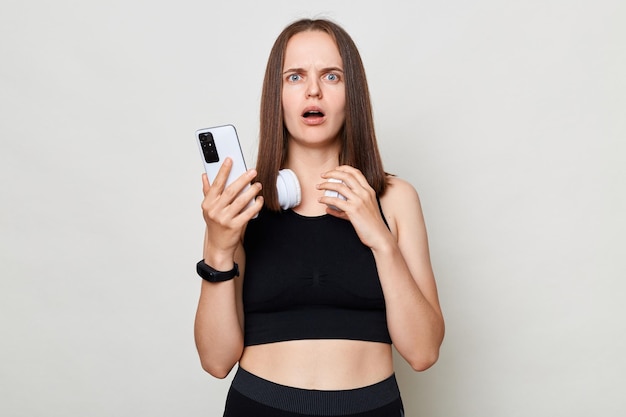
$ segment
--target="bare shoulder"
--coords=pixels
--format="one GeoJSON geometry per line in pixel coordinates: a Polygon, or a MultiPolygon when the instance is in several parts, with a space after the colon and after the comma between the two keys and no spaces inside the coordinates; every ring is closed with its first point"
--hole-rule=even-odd
{"type": "Polygon", "coordinates": [[[384,196],[389,197],[394,200],[398,199],[401,200],[404,198],[409,198],[414,199],[418,198],[417,192],[411,183],[405,180],[395,176],[389,176],[387,179],[388,188],[387,189],[384,196]]]}
{"type": "Polygon", "coordinates": [[[388,179],[388,186],[384,194],[381,198],[381,205],[385,216],[394,235],[398,236],[398,230],[407,225],[407,223],[419,228],[423,223],[423,217],[419,195],[417,191],[412,184],[405,180],[391,175],[388,179]]]}
{"type": "Polygon", "coordinates": [[[420,201],[418,193],[412,184],[400,178],[390,176],[388,179],[388,186],[385,193],[381,199],[381,204],[383,205],[383,209],[389,208],[390,214],[398,212],[402,213],[406,211],[410,212],[416,209],[421,209],[420,205],[420,201]]]}

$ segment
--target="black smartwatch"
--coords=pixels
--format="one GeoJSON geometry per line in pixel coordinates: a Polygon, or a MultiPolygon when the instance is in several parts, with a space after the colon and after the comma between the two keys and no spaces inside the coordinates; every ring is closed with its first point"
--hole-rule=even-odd
{"type": "Polygon", "coordinates": [[[221,282],[226,281],[232,279],[236,276],[239,276],[239,271],[238,264],[234,263],[233,269],[225,272],[216,270],[204,262],[204,260],[200,260],[196,265],[196,269],[199,276],[205,280],[211,282],[221,282]]]}

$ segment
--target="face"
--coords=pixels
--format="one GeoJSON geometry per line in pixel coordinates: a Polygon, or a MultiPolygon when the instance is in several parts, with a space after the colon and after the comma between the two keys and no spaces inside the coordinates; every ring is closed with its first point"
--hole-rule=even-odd
{"type": "Polygon", "coordinates": [[[286,47],[282,77],[282,100],[284,119],[290,140],[302,142],[311,145],[322,145],[339,141],[339,134],[345,122],[345,90],[343,64],[336,44],[327,33],[319,31],[306,31],[294,35],[288,42],[286,47]]]}

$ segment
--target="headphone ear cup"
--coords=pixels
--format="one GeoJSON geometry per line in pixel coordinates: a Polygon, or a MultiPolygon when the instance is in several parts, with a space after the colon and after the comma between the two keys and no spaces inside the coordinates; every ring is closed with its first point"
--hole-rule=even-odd
{"type": "Polygon", "coordinates": [[[301,188],[296,175],[291,169],[283,169],[279,171],[277,178],[277,188],[279,204],[283,210],[286,210],[298,206],[301,201],[301,188]]]}

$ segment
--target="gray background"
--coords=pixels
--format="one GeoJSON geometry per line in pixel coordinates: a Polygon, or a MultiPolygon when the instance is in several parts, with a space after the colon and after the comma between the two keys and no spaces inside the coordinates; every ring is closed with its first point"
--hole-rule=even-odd
{"type": "Polygon", "coordinates": [[[369,77],[379,138],[386,169],[412,182],[422,197],[447,330],[439,362],[429,371],[417,375],[398,359],[397,370],[408,414],[412,416],[623,416],[626,411],[625,261],[626,205],[626,3],[618,0],[442,1],[171,1],[2,1],[0,8],[0,170],[2,203],[0,207],[0,416],[220,416],[229,380],[215,380],[201,370],[193,345],[192,326],[200,282],[193,269],[202,247],[200,159],[192,134],[198,128],[227,123],[237,126],[249,164],[255,160],[262,75],[271,44],[282,28],[296,18],[322,16],[336,20],[348,30],[360,47],[369,77]]]}

